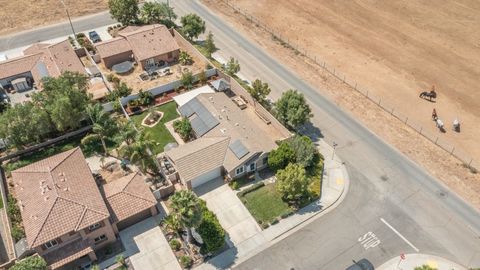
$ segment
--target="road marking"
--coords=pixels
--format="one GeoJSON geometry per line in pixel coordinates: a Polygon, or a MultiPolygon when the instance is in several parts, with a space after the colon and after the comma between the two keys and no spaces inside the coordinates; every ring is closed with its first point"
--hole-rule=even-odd
{"type": "Polygon", "coordinates": [[[386,225],[394,232],[403,240],[417,252],[419,252],[419,249],[417,248],[401,234],[392,226],[382,218],[379,219],[386,225]]]}
{"type": "Polygon", "coordinates": [[[381,242],[378,238],[373,232],[369,231],[362,236],[358,238],[358,242],[360,242],[367,251],[370,248],[378,246],[381,242]]]}

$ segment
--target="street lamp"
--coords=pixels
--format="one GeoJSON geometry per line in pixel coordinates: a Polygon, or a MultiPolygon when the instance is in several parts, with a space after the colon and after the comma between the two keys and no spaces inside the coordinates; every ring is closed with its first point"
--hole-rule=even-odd
{"type": "Polygon", "coordinates": [[[73,36],[74,40],[76,40],[76,36],[74,28],[70,17],[68,9],[65,3],[64,4],[64,0],[60,0],[60,1],[65,9],[67,16],[69,20],[69,21],[74,37],[73,36]]]}

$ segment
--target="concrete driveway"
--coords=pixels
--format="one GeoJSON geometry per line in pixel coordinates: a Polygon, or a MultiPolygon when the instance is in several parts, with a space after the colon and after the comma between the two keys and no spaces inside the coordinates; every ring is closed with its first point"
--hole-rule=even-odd
{"type": "Polygon", "coordinates": [[[201,198],[206,201],[208,208],[216,214],[222,226],[227,232],[231,242],[229,245],[237,245],[254,236],[261,232],[261,229],[232,189],[226,184],[224,184],[222,178],[218,178],[198,187],[194,191],[201,198]]]}
{"type": "Polygon", "coordinates": [[[166,270],[175,269],[182,270],[176,259],[166,239],[158,226],[159,216],[149,218],[126,229],[120,232],[120,237],[125,249],[125,255],[129,257],[132,264],[135,269],[144,270],[166,270]]]}

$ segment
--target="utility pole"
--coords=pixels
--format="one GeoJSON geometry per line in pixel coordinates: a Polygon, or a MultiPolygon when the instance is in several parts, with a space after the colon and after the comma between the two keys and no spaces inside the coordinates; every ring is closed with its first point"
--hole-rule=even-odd
{"type": "Polygon", "coordinates": [[[73,37],[75,41],[76,39],[76,34],[71,20],[68,9],[64,1],[65,0],[60,0],[60,1],[65,9],[70,25],[74,36],[73,37]]]}

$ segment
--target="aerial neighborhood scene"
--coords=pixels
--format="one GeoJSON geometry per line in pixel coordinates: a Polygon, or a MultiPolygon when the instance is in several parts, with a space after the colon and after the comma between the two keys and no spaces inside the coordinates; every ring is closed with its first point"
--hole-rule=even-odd
{"type": "Polygon", "coordinates": [[[228,0],[33,0],[2,1],[0,32],[0,269],[25,270],[63,269],[67,270],[274,269],[377,270],[480,270],[480,129],[476,126],[480,119],[480,3],[468,0],[422,1],[228,0]]]}

